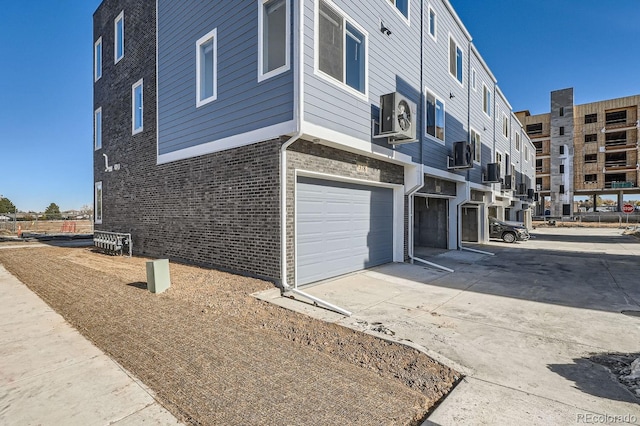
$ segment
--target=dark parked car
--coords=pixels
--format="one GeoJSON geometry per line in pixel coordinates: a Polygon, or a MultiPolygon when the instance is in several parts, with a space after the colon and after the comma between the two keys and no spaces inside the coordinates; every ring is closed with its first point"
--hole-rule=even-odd
{"type": "Polygon", "coordinates": [[[515,222],[506,222],[495,219],[497,218],[489,217],[489,224],[490,238],[498,238],[508,243],[514,243],[517,241],[525,241],[530,239],[530,236],[526,228],[522,224],[515,222]]]}

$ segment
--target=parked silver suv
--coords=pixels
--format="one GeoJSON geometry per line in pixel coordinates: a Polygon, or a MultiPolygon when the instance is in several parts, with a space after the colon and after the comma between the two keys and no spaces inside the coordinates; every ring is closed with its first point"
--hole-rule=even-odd
{"type": "Polygon", "coordinates": [[[530,236],[526,228],[521,223],[500,221],[493,217],[489,217],[489,224],[490,238],[498,238],[508,243],[514,243],[517,241],[525,241],[530,239],[530,236]]]}

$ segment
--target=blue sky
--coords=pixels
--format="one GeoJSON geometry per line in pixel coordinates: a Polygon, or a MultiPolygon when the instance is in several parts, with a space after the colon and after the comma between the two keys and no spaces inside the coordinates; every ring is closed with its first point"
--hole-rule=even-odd
{"type": "MultiPolygon", "coordinates": [[[[0,194],[12,200],[20,210],[42,211],[53,201],[63,210],[76,209],[92,202],[92,115],[92,16],[100,0],[34,0],[26,2],[2,2],[3,24],[0,31],[0,194]]],[[[515,110],[529,109],[533,114],[549,112],[549,91],[574,86],[576,104],[640,94],[640,0],[454,0],[450,1],[474,38],[474,42],[497,78],[500,86],[515,110]]]]}

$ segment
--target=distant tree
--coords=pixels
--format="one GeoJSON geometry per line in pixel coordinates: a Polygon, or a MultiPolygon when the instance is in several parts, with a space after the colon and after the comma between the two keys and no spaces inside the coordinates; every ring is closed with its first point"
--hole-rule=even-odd
{"type": "Polygon", "coordinates": [[[0,198],[0,214],[3,213],[13,213],[17,210],[16,209],[15,205],[7,198],[0,198]]]}
{"type": "Polygon", "coordinates": [[[60,210],[58,205],[54,203],[52,203],[46,208],[45,212],[45,216],[47,220],[56,220],[61,218],[61,215],[60,210]]]}

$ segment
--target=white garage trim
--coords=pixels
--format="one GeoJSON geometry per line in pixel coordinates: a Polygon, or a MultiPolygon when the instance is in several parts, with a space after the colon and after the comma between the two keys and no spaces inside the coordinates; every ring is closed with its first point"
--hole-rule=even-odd
{"type": "MultiPolygon", "coordinates": [[[[295,169],[294,174],[294,194],[298,194],[298,177],[304,177],[369,186],[387,188],[393,189],[393,262],[404,262],[404,185],[376,182],[363,179],[351,178],[337,175],[322,173],[299,169],[295,169]]],[[[294,212],[294,245],[295,275],[294,286],[298,288],[298,229],[297,206],[297,196],[296,198],[294,212]]]]}

